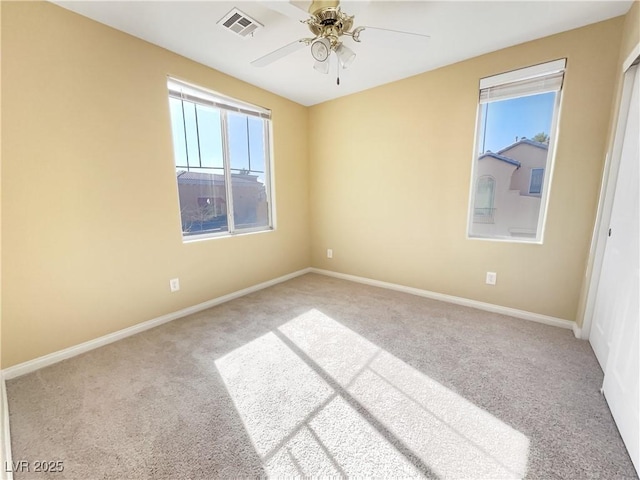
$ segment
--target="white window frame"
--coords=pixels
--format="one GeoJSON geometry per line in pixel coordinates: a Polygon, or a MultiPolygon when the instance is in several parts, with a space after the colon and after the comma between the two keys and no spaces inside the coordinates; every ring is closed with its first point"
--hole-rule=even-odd
{"type": "Polygon", "coordinates": [[[472,240],[483,240],[514,243],[543,244],[547,214],[555,161],[557,138],[559,134],[559,123],[561,112],[562,87],[566,70],[566,58],[552,61],[515,70],[480,79],[479,84],[479,99],[476,114],[476,129],[470,181],[466,238],[472,240]],[[516,98],[533,94],[557,91],[549,135],[548,151],[542,187],[540,209],[535,238],[511,236],[485,235],[472,234],[474,211],[476,175],[476,167],[480,152],[479,140],[482,135],[481,109],[484,103],[501,99],[516,98]],[[518,85],[527,82],[538,86],[538,90],[533,93],[518,93],[518,85]],[[562,72],[559,82],[560,86],[556,88],[558,80],[553,77],[562,72]],[[515,84],[515,88],[510,90],[510,84],[515,84]],[[551,81],[547,82],[544,77],[550,77],[551,81]]]}
{"type": "MultiPolygon", "coordinates": [[[[276,229],[275,218],[275,190],[273,186],[273,141],[271,113],[269,109],[264,108],[226,96],[217,92],[179,80],[169,76],[167,80],[168,98],[177,98],[194,103],[218,109],[221,115],[221,132],[224,178],[225,176],[225,197],[227,208],[227,231],[186,235],[182,228],[182,220],[179,207],[178,212],[180,229],[184,243],[216,238],[221,238],[246,234],[272,231],[276,229]],[[265,119],[263,133],[265,179],[264,183],[268,206],[267,210],[268,220],[267,225],[247,228],[235,228],[232,187],[232,178],[230,156],[227,112],[235,112],[265,119]]],[[[180,207],[178,184],[176,180],[176,190],[178,205],[180,207]]],[[[172,168],[176,170],[175,152],[172,168]]]]}

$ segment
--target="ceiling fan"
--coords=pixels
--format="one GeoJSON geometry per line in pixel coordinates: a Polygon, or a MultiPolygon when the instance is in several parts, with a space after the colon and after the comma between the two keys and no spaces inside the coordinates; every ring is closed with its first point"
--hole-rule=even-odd
{"type": "Polygon", "coordinates": [[[356,54],[342,42],[344,36],[350,37],[354,42],[361,42],[360,35],[365,29],[377,30],[425,38],[429,38],[429,35],[368,26],[359,26],[354,28],[354,16],[348,15],[342,11],[339,5],[339,0],[313,0],[308,10],[311,17],[300,21],[306,24],[314,36],[297,40],[259,58],[250,63],[257,67],[264,67],[306,46],[310,46],[310,52],[315,62],[313,68],[318,71],[325,74],[329,72],[329,60],[332,52],[336,54],[339,66],[346,68],[354,61],[356,54]]]}

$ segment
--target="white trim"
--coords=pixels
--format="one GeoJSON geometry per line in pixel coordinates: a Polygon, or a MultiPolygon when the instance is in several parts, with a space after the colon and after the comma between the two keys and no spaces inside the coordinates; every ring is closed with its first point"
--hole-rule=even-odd
{"type": "Polygon", "coordinates": [[[250,229],[237,231],[233,233],[229,233],[228,231],[217,233],[212,233],[198,234],[186,236],[182,235],[182,243],[186,245],[192,243],[200,242],[208,240],[229,238],[233,238],[243,236],[273,232],[274,228],[269,227],[265,228],[261,227],[257,227],[256,229],[250,229]]]}
{"type": "Polygon", "coordinates": [[[527,320],[567,329],[574,329],[575,322],[568,320],[502,306],[425,290],[382,281],[316,268],[311,267],[310,272],[373,286],[402,292],[414,295],[446,302],[476,308],[482,310],[506,315],[521,319],[527,320]]]}
{"type": "Polygon", "coordinates": [[[558,60],[548,62],[503,73],[480,79],[480,89],[484,89],[508,83],[515,82],[559,72],[566,68],[566,57],[558,60]]]}
{"type": "Polygon", "coordinates": [[[7,368],[2,371],[4,379],[10,379],[18,377],[97,348],[150,329],[171,321],[212,307],[286,281],[310,272],[310,268],[306,268],[256,285],[174,312],[135,325],[59,351],[7,368]]]}
{"type": "Polygon", "coordinates": [[[9,414],[5,381],[4,376],[0,374],[0,397],[1,409],[0,413],[1,417],[0,446],[1,444],[0,455],[1,466],[0,475],[0,479],[5,480],[13,480],[12,463],[12,457],[10,431],[9,418],[9,414]]]}
{"type": "Polygon", "coordinates": [[[616,187],[624,134],[626,126],[630,104],[632,85],[628,80],[627,72],[631,65],[640,54],[640,44],[638,44],[626,61],[629,65],[624,71],[617,118],[611,133],[613,140],[605,159],[594,228],[592,235],[591,243],[586,272],[588,284],[582,321],[581,339],[588,339],[590,335],[596,299],[607,240],[613,202],[616,187]]]}
{"type": "MultiPolygon", "coordinates": [[[[228,234],[233,235],[235,231],[235,220],[232,187],[231,165],[230,142],[228,124],[228,111],[220,111],[220,119],[222,156],[223,172],[225,180],[225,189],[226,212],[228,234]]],[[[199,136],[199,126],[196,122],[196,132],[199,136]]],[[[199,139],[198,136],[198,147],[199,155],[201,155],[199,139]]],[[[198,121],[197,110],[194,118],[198,121]]],[[[188,144],[186,140],[185,141],[188,152],[188,144]]],[[[186,139],[186,126],[185,124],[185,137],[186,139]]],[[[189,161],[187,153],[187,166],[189,161]]],[[[246,136],[249,137],[248,131],[246,136]]],[[[179,207],[182,209],[182,205],[179,207]]]]}
{"type": "Polygon", "coordinates": [[[574,322],[573,329],[574,336],[579,339],[583,339],[582,334],[582,328],[577,325],[578,324],[574,322]]]}
{"type": "Polygon", "coordinates": [[[275,173],[275,159],[273,145],[274,145],[273,134],[272,121],[265,123],[264,139],[265,151],[265,155],[268,155],[269,161],[269,166],[268,170],[265,174],[265,184],[267,197],[270,201],[268,208],[268,214],[269,224],[272,230],[276,230],[276,204],[275,173]]]}
{"type": "Polygon", "coordinates": [[[622,71],[625,72],[629,69],[632,65],[640,56],[640,43],[638,44],[636,44],[636,45],[628,56],[623,63],[622,71]]]}
{"type": "MultiPolygon", "coordinates": [[[[483,122],[481,122],[480,113],[483,106],[478,102],[476,113],[476,120],[474,141],[471,160],[472,168],[470,177],[469,196],[467,210],[466,240],[484,237],[472,237],[470,234],[473,224],[473,218],[475,199],[477,188],[476,168],[478,148],[481,133],[483,126],[483,122]]],[[[495,185],[494,187],[494,195],[495,193],[495,185]]]]}
{"type": "Polygon", "coordinates": [[[596,297],[604,255],[604,251],[608,234],[609,223],[611,211],[613,191],[615,190],[615,182],[617,178],[617,165],[612,165],[610,153],[605,156],[603,175],[601,183],[599,199],[594,228],[592,235],[590,250],[587,267],[588,283],[584,311],[582,317],[582,331],[583,339],[588,339],[590,335],[596,297]],[[589,265],[591,269],[589,276],[589,265]]]}
{"type": "Polygon", "coordinates": [[[541,209],[539,213],[538,223],[536,231],[536,239],[543,245],[547,217],[549,208],[550,196],[555,169],[557,147],[560,130],[560,120],[562,113],[562,98],[565,96],[563,90],[559,90],[556,95],[551,126],[549,134],[548,152],[545,164],[543,180],[541,191],[540,203],[541,209]]]}
{"type": "MultiPolygon", "coordinates": [[[[474,156],[472,162],[471,181],[466,239],[482,239],[492,241],[503,241],[517,243],[542,245],[544,241],[545,230],[550,200],[550,194],[555,167],[557,144],[557,139],[559,135],[563,93],[561,80],[556,93],[549,134],[549,143],[540,195],[540,209],[534,238],[516,237],[501,235],[487,234],[481,235],[473,233],[473,226],[476,185],[476,179],[478,160],[482,153],[480,149],[480,138],[483,127],[481,120],[482,97],[478,103],[474,151],[474,156]]],[[[563,72],[566,66],[566,59],[561,59],[485,78],[480,80],[480,86],[481,98],[483,89],[491,86],[494,78],[498,83],[502,83],[542,75],[556,71],[563,72]]],[[[514,98],[526,95],[523,93],[514,98]]],[[[493,98],[490,102],[497,100],[493,98]]]]}

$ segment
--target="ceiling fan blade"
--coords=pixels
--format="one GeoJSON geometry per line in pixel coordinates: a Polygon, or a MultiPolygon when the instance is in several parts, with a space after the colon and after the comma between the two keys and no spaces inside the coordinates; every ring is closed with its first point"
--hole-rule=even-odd
{"type": "Polygon", "coordinates": [[[301,39],[295,41],[261,57],[251,62],[251,65],[258,67],[263,67],[268,65],[302,48],[306,45],[306,39],[301,39]]]}
{"type": "Polygon", "coordinates": [[[289,2],[291,1],[273,0],[262,0],[260,3],[268,8],[294,20],[303,21],[309,17],[308,11],[308,7],[311,3],[311,1],[302,2],[298,1],[289,2]]]}
{"type": "Polygon", "coordinates": [[[403,31],[385,28],[368,26],[361,26],[355,30],[361,29],[360,32],[367,30],[373,30],[405,35],[409,35],[425,39],[429,39],[430,35],[419,33],[403,31]]]}

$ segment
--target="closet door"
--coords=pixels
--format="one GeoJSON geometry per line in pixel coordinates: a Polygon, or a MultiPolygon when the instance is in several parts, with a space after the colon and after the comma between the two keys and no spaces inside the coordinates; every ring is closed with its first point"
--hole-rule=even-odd
{"type": "Polygon", "coordinates": [[[611,234],[606,244],[601,283],[604,280],[610,283],[605,290],[610,297],[607,302],[611,305],[607,310],[610,336],[603,391],[619,430],[637,471],[640,471],[640,430],[639,425],[640,397],[639,393],[640,371],[639,335],[640,311],[640,157],[639,141],[640,133],[640,76],[638,66],[633,66],[625,75],[625,80],[633,83],[623,142],[610,226],[611,234]]]}
{"type": "Polygon", "coordinates": [[[632,97],[634,93],[634,82],[638,66],[633,66],[625,74],[623,94],[614,147],[610,176],[617,176],[616,184],[608,188],[607,196],[612,189],[613,201],[609,226],[609,235],[606,241],[594,303],[589,340],[602,369],[606,371],[616,318],[620,318],[622,305],[619,300],[620,294],[620,280],[630,266],[625,256],[633,247],[633,240],[625,230],[627,226],[621,217],[624,213],[624,202],[632,200],[634,188],[630,183],[630,178],[625,179],[623,169],[631,166],[622,167],[624,152],[629,163],[633,138],[632,128],[635,128],[637,138],[637,126],[631,125],[638,112],[633,112],[634,103],[632,97]]]}

